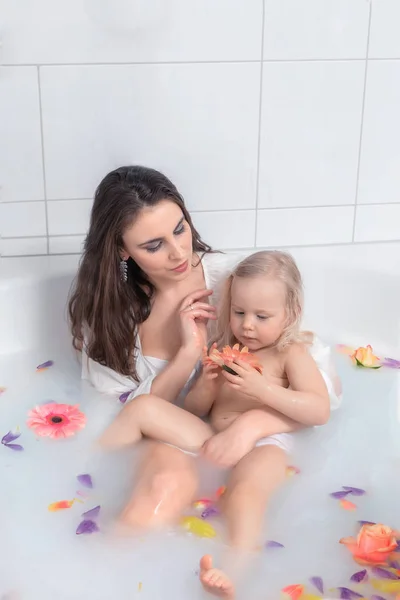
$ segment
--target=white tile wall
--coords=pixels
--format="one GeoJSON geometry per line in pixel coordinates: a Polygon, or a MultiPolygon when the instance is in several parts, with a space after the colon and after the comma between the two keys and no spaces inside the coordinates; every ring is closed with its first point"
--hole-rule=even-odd
{"type": "Polygon", "coordinates": [[[193,222],[197,230],[201,232],[206,237],[207,241],[212,247],[228,249],[251,248],[254,244],[254,240],[256,221],[256,212],[252,210],[235,211],[196,212],[192,213],[193,222]]]}
{"type": "Polygon", "coordinates": [[[82,253],[85,236],[83,235],[68,235],[70,236],[49,237],[49,254],[78,254],[82,253]]]}
{"type": "Polygon", "coordinates": [[[47,237],[38,237],[36,238],[18,238],[0,239],[0,255],[5,257],[10,256],[44,255],[47,254],[47,237]]]}
{"type": "Polygon", "coordinates": [[[23,237],[46,236],[47,232],[46,221],[46,204],[43,202],[0,203],[0,221],[2,228],[4,237],[23,237]]]}
{"type": "Polygon", "coordinates": [[[400,202],[399,204],[361,205],[357,206],[357,215],[355,231],[355,241],[363,242],[372,241],[388,241],[400,239],[400,202]]]}
{"type": "Polygon", "coordinates": [[[2,0],[3,62],[9,64],[105,63],[258,60],[260,56],[262,31],[262,0],[203,0],[199,1],[175,0],[72,0],[66,2],[50,0],[2,0]]]}
{"type": "Polygon", "coordinates": [[[44,198],[42,154],[38,78],[38,69],[34,67],[0,67],[0,201],[38,200],[44,198]]]}
{"type": "Polygon", "coordinates": [[[241,64],[211,64],[47,67],[41,68],[41,80],[47,189],[49,198],[86,198],[90,196],[98,182],[109,169],[124,163],[145,163],[166,171],[187,196],[189,208],[197,210],[247,208],[255,208],[256,191],[259,96],[259,65],[251,63],[241,64]]]}
{"type": "Polygon", "coordinates": [[[400,240],[400,35],[400,4],[398,0],[208,0],[197,2],[179,0],[74,0],[62,3],[49,0],[2,0],[0,36],[0,247],[1,256],[80,253],[88,225],[93,191],[105,173],[122,164],[140,163],[164,170],[183,193],[198,230],[213,246],[227,249],[272,246],[307,246],[400,240]]]}
{"type": "Polygon", "coordinates": [[[364,118],[363,141],[361,152],[361,156],[358,203],[377,203],[400,202],[400,60],[385,61],[370,61],[368,68],[364,118]]]}
{"type": "Polygon", "coordinates": [[[293,246],[327,244],[348,243],[352,241],[354,211],[353,207],[347,206],[343,207],[327,207],[266,210],[261,210],[258,215],[256,245],[260,247],[271,246],[293,246]]]}
{"type": "Polygon", "coordinates": [[[283,60],[300,60],[365,58],[367,45],[369,13],[369,3],[365,0],[268,0],[265,4],[265,26],[264,59],[283,60]]]}
{"type": "Polygon", "coordinates": [[[355,203],[365,67],[362,62],[302,62],[264,63],[261,139],[259,207],[263,208],[336,205],[355,203]]]}
{"type": "Polygon", "coordinates": [[[48,207],[48,220],[49,236],[53,235],[84,234],[89,226],[90,212],[92,204],[92,200],[68,200],[64,201],[49,201],[47,205],[48,207]]]}
{"type": "Polygon", "coordinates": [[[400,13],[400,3],[396,0],[372,0],[372,17],[369,50],[369,58],[400,58],[400,37],[399,33],[400,13]]]}

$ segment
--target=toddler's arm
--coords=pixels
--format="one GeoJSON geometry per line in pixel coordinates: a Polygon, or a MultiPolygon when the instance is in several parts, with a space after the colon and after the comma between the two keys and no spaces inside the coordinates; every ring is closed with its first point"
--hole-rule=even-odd
{"type": "Polygon", "coordinates": [[[260,400],[276,411],[305,426],[312,426],[325,424],[329,420],[330,412],[330,401],[326,385],[316,363],[304,345],[295,343],[288,351],[285,364],[285,369],[289,384],[289,388],[284,388],[267,381],[260,396],[260,400]]]}

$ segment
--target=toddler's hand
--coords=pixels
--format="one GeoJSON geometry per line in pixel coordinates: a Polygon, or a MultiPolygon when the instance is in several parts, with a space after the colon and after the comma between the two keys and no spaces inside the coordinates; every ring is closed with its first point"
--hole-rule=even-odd
{"type": "Polygon", "coordinates": [[[238,359],[233,362],[226,365],[236,373],[236,376],[222,369],[222,374],[228,384],[231,388],[241,392],[245,396],[247,396],[253,400],[258,400],[262,397],[263,391],[267,385],[266,379],[258,371],[248,364],[238,359]]]}

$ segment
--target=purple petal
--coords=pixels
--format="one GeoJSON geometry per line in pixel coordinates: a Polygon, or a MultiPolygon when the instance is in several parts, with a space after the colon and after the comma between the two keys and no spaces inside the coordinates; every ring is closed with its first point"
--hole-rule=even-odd
{"type": "Polygon", "coordinates": [[[77,536],[78,535],[85,534],[89,534],[100,531],[97,525],[94,521],[84,519],[79,525],[76,531],[77,536]]]}
{"type": "Polygon", "coordinates": [[[212,506],[210,506],[206,508],[205,509],[201,514],[201,516],[203,519],[207,519],[207,518],[220,515],[220,511],[216,508],[212,506]]]}
{"type": "Polygon", "coordinates": [[[330,494],[330,496],[336,499],[341,499],[346,497],[350,492],[348,491],[338,491],[330,494]]]}
{"type": "Polygon", "coordinates": [[[378,578],[394,580],[399,580],[400,578],[399,576],[394,573],[383,568],[378,566],[375,566],[371,568],[372,573],[378,578]]]}
{"type": "Polygon", "coordinates": [[[353,487],[349,486],[342,486],[344,490],[345,490],[351,494],[357,496],[365,495],[366,491],[360,488],[353,487]]]}
{"type": "Polygon", "coordinates": [[[45,369],[50,367],[53,366],[54,362],[55,361],[49,360],[37,366],[37,370],[45,369]]]}
{"type": "Polygon", "coordinates": [[[4,446],[11,449],[15,451],[22,451],[24,450],[23,446],[22,446],[18,444],[4,444],[4,446]]]}
{"type": "Polygon", "coordinates": [[[132,392],[132,391],[122,393],[119,397],[119,401],[124,404],[127,400],[129,396],[132,392]]]}
{"type": "Polygon", "coordinates": [[[338,587],[337,589],[339,590],[340,594],[340,598],[343,600],[351,600],[364,597],[362,595],[348,588],[344,587],[338,587]]]}
{"type": "Polygon", "coordinates": [[[22,433],[18,432],[14,432],[10,431],[6,434],[5,434],[1,440],[1,443],[4,444],[9,444],[9,443],[14,441],[20,437],[22,433]]]}
{"type": "Polygon", "coordinates": [[[365,520],[359,520],[358,523],[363,526],[364,525],[374,525],[377,523],[365,520]]]}
{"type": "Polygon", "coordinates": [[[310,581],[316,588],[321,594],[324,594],[324,586],[323,581],[321,577],[313,577],[309,579],[311,580],[310,581]]]}
{"type": "Polygon", "coordinates": [[[363,581],[366,581],[368,578],[367,570],[365,568],[364,570],[356,572],[351,576],[350,580],[354,582],[359,583],[363,581]]]}
{"type": "Polygon", "coordinates": [[[284,545],[278,542],[271,540],[272,541],[267,541],[265,545],[266,548],[284,548],[284,545]]]}
{"type": "Polygon", "coordinates": [[[381,362],[382,366],[395,369],[400,369],[400,361],[395,359],[389,358],[384,358],[381,362]]]}
{"type": "Polygon", "coordinates": [[[396,560],[391,560],[389,563],[389,565],[390,567],[395,569],[400,570],[400,561],[396,560]]]}
{"type": "Polygon", "coordinates": [[[381,596],[375,595],[374,595],[370,597],[370,600],[387,600],[381,596]]]}
{"type": "Polygon", "coordinates": [[[77,476],[77,479],[84,487],[93,488],[93,484],[91,476],[88,474],[81,474],[77,476]]]}
{"type": "Polygon", "coordinates": [[[99,513],[101,508],[100,505],[97,506],[83,513],[82,516],[85,519],[92,519],[97,517],[99,513]]]}

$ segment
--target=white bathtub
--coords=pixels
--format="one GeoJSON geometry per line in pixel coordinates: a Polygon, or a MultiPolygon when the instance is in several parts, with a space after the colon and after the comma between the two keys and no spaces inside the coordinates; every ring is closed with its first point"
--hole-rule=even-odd
{"type": "MultiPolygon", "coordinates": [[[[318,332],[321,337],[338,342],[360,344],[371,343],[377,351],[390,355],[400,355],[400,243],[320,247],[316,248],[297,248],[292,250],[302,272],[305,285],[306,326],[318,332]]],[[[66,298],[79,261],[77,256],[52,256],[48,257],[0,259],[0,355],[19,351],[47,343],[69,344],[65,312],[66,298]]]]}
{"type": "MultiPolygon", "coordinates": [[[[3,551],[0,563],[0,595],[14,593],[13,600],[134,600],[194,600],[204,598],[195,574],[200,556],[206,552],[219,555],[221,543],[181,535],[115,540],[107,528],[131,488],[132,456],[103,457],[93,452],[92,443],[103,426],[119,408],[117,399],[101,396],[80,378],[79,363],[72,351],[66,318],[66,298],[77,267],[78,257],[46,257],[0,260],[0,386],[8,388],[0,397],[0,437],[19,424],[24,452],[15,452],[0,444],[0,533],[3,551]],[[64,441],[37,440],[25,424],[28,409],[50,400],[81,405],[88,418],[87,427],[74,438],[64,441]],[[78,489],[76,474],[89,471],[96,484],[82,505],[77,503],[69,510],[52,514],[46,509],[51,502],[74,498],[78,489]],[[98,504],[102,506],[100,532],[87,537],[74,535],[82,512],[98,504]],[[36,374],[36,365],[52,358],[56,362],[50,370],[36,374]]],[[[357,519],[382,521],[400,530],[398,499],[400,492],[400,447],[399,424],[400,372],[355,370],[346,356],[336,356],[344,384],[344,404],[327,426],[306,432],[293,459],[302,473],[289,480],[270,506],[268,528],[264,538],[281,542],[285,549],[263,551],[260,560],[261,570],[238,600],[276,600],[282,587],[296,583],[306,583],[311,576],[323,576],[327,589],[343,585],[356,589],[348,580],[358,569],[338,539],[357,533],[357,519]],[[368,495],[356,499],[357,511],[345,513],[328,494],[345,485],[365,488],[368,495]]],[[[328,341],[357,345],[372,344],[377,354],[400,359],[400,243],[292,250],[304,277],[306,294],[306,325],[328,341]]],[[[202,465],[203,494],[210,495],[222,481],[223,474],[202,465]]],[[[377,592],[361,590],[366,598],[377,592]]]]}

